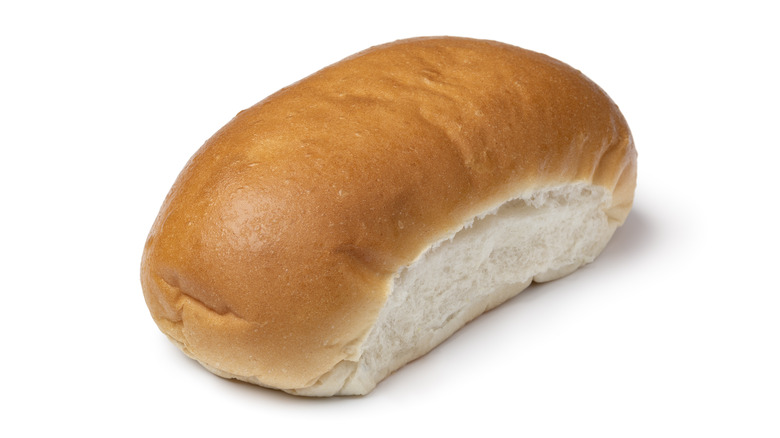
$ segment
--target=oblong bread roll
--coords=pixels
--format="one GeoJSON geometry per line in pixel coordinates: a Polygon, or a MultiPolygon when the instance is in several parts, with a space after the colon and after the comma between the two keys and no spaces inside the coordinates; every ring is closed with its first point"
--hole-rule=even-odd
{"type": "Polygon", "coordinates": [[[236,116],[194,153],[169,193],[146,241],[141,270],[145,300],[157,325],[180,349],[216,374],[303,395],[319,396],[365,394],[394,370],[427,352],[475,317],[515,295],[532,282],[556,279],[595,259],[632,206],[636,177],[636,154],[629,129],[618,108],[600,88],[576,70],[550,57],[499,42],[449,37],[408,39],[368,49],[322,70],[274,94],[236,116]]]}

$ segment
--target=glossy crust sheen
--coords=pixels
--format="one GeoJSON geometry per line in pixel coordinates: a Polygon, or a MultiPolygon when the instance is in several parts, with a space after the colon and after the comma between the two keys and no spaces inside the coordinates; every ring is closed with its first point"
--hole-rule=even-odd
{"type": "Polygon", "coordinates": [[[477,215],[521,193],[576,182],[594,183],[614,191],[610,219],[622,224],[631,206],[636,176],[636,155],[628,127],[615,105],[604,92],[575,69],[546,56],[497,42],[445,37],[404,40],[366,50],[318,72],[243,111],[205,143],[185,167],[167,197],[147,241],[142,262],[142,283],[146,301],[158,326],[188,354],[210,368],[240,376],[253,376],[263,385],[285,389],[308,387],[342,359],[354,359],[388,294],[393,274],[432,244],[477,215]]]}

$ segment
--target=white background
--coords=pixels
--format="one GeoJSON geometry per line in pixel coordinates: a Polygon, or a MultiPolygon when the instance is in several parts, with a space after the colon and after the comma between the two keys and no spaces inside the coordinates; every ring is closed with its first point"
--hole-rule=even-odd
{"type": "Polygon", "coordinates": [[[778,160],[778,17],[768,2],[423,2],[323,2],[307,5],[281,1],[245,3],[224,2],[3,2],[0,8],[0,268],[1,436],[287,436],[296,432],[344,436],[559,436],[576,437],[697,436],[780,437],[780,291],[775,274],[778,262],[777,164],[778,160]],[[286,85],[361,49],[400,38],[443,34],[495,39],[552,55],[583,71],[613,96],[631,125],[639,152],[639,180],[634,211],[598,261],[564,279],[534,287],[464,328],[434,351],[388,378],[365,398],[304,399],[214,377],[169,344],[148,315],[138,282],[142,244],[166,193],[191,153],[236,113],[286,85]]]}

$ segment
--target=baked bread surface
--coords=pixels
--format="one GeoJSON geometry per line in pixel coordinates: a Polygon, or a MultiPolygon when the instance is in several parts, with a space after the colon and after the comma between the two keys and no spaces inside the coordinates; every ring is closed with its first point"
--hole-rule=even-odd
{"type": "Polygon", "coordinates": [[[569,66],[544,55],[497,42],[447,37],[404,40],[368,49],[324,69],[276,93],[238,115],[207,141],[188,162],[165,200],[146,243],[142,263],[142,284],[146,302],[157,325],[186,353],[219,374],[290,391],[311,386],[344,361],[356,361],[400,270],[418,259],[430,247],[510,199],[568,184],[601,186],[612,196],[604,211],[613,226],[623,223],[632,204],[636,175],[636,154],[628,127],[615,104],[598,86],[569,66]]]}

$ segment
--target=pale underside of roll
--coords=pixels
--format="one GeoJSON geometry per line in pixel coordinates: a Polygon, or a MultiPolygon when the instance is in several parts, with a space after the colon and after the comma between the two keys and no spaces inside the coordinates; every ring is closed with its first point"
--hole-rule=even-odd
{"type": "Polygon", "coordinates": [[[497,42],[460,38],[438,37],[397,41],[358,53],[280,91],[239,114],[202,146],[183,170],[166,199],[147,239],[142,262],[142,284],[147,305],[160,329],[188,355],[216,374],[302,395],[317,396],[366,394],[393,371],[429,351],[472,319],[517,294],[534,281],[549,281],[568,274],[597,257],[631,209],[636,178],[636,153],[627,124],[610,97],[578,71],[547,56],[497,42]]]}

